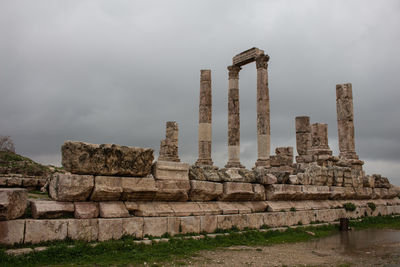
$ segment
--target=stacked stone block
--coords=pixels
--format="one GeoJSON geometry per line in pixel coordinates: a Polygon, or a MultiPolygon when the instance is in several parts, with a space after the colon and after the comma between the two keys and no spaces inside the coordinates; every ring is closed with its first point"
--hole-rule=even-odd
{"type": "Polygon", "coordinates": [[[180,162],[180,160],[178,154],[178,125],[176,122],[172,121],[168,121],[166,124],[166,138],[162,140],[161,139],[159,161],[163,161],[180,162]]]}
{"type": "Polygon", "coordinates": [[[311,144],[311,132],[310,117],[306,116],[300,116],[295,118],[296,141],[296,147],[298,155],[297,157],[296,155],[296,162],[311,162],[312,160],[312,155],[310,154],[311,144]]]}

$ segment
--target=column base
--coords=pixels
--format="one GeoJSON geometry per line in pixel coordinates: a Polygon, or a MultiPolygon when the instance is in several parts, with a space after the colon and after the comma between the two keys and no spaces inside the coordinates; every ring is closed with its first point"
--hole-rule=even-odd
{"type": "Polygon", "coordinates": [[[255,161],[255,165],[256,169],[258,167],[263,167],[270,168],[270,159],[257,159],[256,163],[255,161]]]}
{"type": "Polygon", "coordinates": [[[359,159],[358,155],[354,152],[340,152],[339,154],[339,158],[348,159],[352,159],[357,160],[359,159]]]}
{"type": "Polygon", "coordinates": [[[197,166],[213,166],[213,161],[210,159],[198,159],[195,164],[197,166]]]}
{"type": "Polygon", "coordinates": [[[245,168],[245,166],[244,166],[239,162],[228,162],[225,166],[225,168],[245,168]]]}

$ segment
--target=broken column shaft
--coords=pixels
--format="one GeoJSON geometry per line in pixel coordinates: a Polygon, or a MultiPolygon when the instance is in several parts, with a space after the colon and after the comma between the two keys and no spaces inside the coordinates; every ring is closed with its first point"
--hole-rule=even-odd
{"type": "Polygon", "coordinates": [[[332,155],[332,152],[328,144],[328,125],[323,123],[315,123],[311,125],[311,148],[310,150],[311,154],[316,155],[332,155]]]}
{"type": "Polygon", "coordinates": [[[200,83],[200,90],[199,113],[199,117],[198,140],[198,159],[195,165],[207,165],[212,166],[213,164],[211,156],[212,138],[212,98],[211,75],[211,70],[201,70],[200,83]]]}
{"type": "Polygon", "coordinates": [[[311,161],[311,159],[309,155],[311,146],[311,132],[310,117],[306,116],[299,116],[295,118],[296,140],[296,146],[297,152],[299,156],[296,157],[296,161],[300,163],[301,162],[306,162],[311,161]]]}
{"type": "Polygon", "coordinates": [[[162,140],[161,140],[159,157],[158,161],[167,161],[180,162],[180,160],[178,154],[178,125],[176,122],[172,121],[168,121],[166,124],[166,138],[162,140]]]}

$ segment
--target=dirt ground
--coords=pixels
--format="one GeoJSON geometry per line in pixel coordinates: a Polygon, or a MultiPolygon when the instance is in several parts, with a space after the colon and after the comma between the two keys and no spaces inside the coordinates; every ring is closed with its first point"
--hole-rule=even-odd
{"type": "Polygon", "coordinates": [[[306,243],[282,244],[264,247],[256,247],[238,246],[210,251],[202,251],[197,256],[177,264],[188,266],[231,266],[229,267],[238,266],[361,266],[400,266],[400,242],[390,242],[375,244],[372,246],[365,247],[348,251],[342,248],[338,248],[337,244],[322,244],[311,241],[306,243]]]}

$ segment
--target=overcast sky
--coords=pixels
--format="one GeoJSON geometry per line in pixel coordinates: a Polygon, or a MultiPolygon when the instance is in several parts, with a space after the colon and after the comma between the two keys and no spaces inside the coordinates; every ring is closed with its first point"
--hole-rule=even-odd
{"type": "MultiPolygon", "coordinates": [[[[79,140],[94,143],[114,143],[124,145],[154,148],[157,157],[160,141],[165,135],[165,122],[174,120],[179,123],[179,146],[181,159],[192,164],[197,158],[197,135],[200,69],[212,69],[213,111],[213,160],[217,166],[223,167],[227,160],[227,66],[231,64],[233,56],[254,46],[262,49],[270,56],[269,71],[272,153],[277,146],[295,146],[294,117],[301,115],[309,115],[312,122],[328,123],[330,147],[338,154],[335,93],[335,84],[349,82],[353,84],[356,148],[368,174],[379,173],[388,176],[392,183],[400,185],[400,1],[207,1],[99,1],[74,1],[40,0],[34,1],[0,0],[0,135],[10,135],[15,143],[17,153],[28,156],[42,163],[60,165],[61,157],[60,148],[65,140],[79,140]]],[[[253,167],[257,157],[256,136],[256,64],[245,65],[240,73],[241,160],[249,168],[253,167]]]]}

